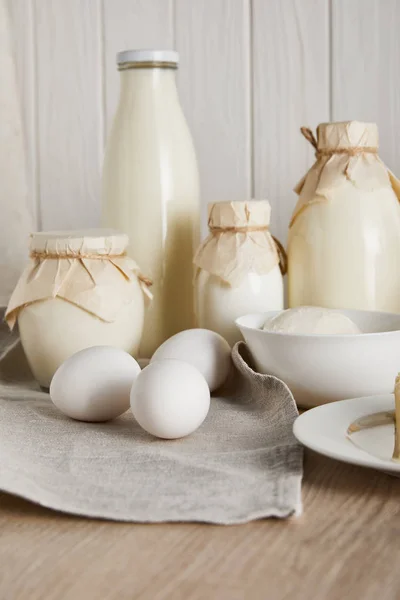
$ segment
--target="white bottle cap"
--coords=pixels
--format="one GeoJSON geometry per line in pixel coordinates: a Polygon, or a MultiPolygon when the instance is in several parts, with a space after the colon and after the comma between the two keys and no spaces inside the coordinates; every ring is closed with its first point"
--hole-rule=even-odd
{"type": "Polygon", "coordinates": [[[179,60],[179,56],[178,52],[171,50],[146,50],[126,50],[117,53],[117,64],[121,65],[125,63],[134,63],[138,64],[145,63],[166,63],[178,65],[179,60]]]}

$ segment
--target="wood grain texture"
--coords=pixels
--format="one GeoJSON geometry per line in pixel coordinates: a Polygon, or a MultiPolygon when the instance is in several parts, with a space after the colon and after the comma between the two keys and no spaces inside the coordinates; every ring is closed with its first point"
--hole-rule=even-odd
{"type": "Polygon", "coordinates": [[[248,0],[198,0],[191,2],[184,0],[176,0],[175,17],[175,31],[176,47],[180,53],[181,62],[178,77],[179,90],[183,108],[193,135],[198,159],[201,182],[201,195],[203,203],[203,230],[205,225],[206,203],[224,200],[247,200],[251,198],[250,89],[249,54],[250,47],[249,28],[250,9],[248,0]]]}
{"type": "Polygon", "coordinates": [[[37,108],[36,99],[36,79],[35,74],[36,70],[35,55],[35,34],[33,12],[33,0],[8,0],[7,4],[12,25],[12,33],[14,45],[14,55],[16,63],[18,89],[20,96],[20,104],[23,122],[26,152],[27,166],[28,199],[36,227],[40,227],[40,210],[37,184],[37,145],[36,112],[37,108]]]}
{"type": "Polygon", "coordinates": [[[313,151],[299,132],[300,125],[315,127],[319,122],[329,120],[330,81],[329,60],[329,0],[287,0],[280,2],[273,0],[253,0],[252,20],[253,76],[253,153],[255,198],[268,198],[272,206],[272,230],[283,242],[286,238],[288,225],[296,200],[293,187],[313,163],[313,151]]]}
{"type": "Polygon", "coordinates": [[[173,0],[103,0],[104,24],[105,112],[105,129],[107,134],[118,103],[119,91],[119,76],[116,63],[116,53],[121,50],[147,48],[160,49],[173,49],[174,45],[173,30],[173,0]]]}
{"type": "Polygon", "coordinates": [[[334,120],[357,120],[378,122],[380,134],[380,156],[397,175],[400,171],[400,146],[399,142],[400,116],[400,87],[398,83],[400,70],[400,2],[396,0],[353,0],[349,2],[345,0],[333,0],[332,9],[332,62],[333,70],[332,107],[334,120]]]}
{"type": "Polygon", "coordinates": [[[41,0],[35,2],[37,95],[38,109],[38,148],[40,203],[42,212],[42,224],[44,229],[68,229],[96,226],[99,220],[100,207],[99,194],[101,106],[100,101],[101,79],[99,5],[98,1],[84,2],[77,0],[41,0]]]}
{"type": "Polygon", "coordinates": [[[267,520],[229,527],[195,524],[134,525],[83,519],[59,514],[4,494],[0,494],[0,597],[22,600],[75,600],[82,597],[86,600],[164,599],[183,600],[306,600],[342,600],[346,598],[369,600],[397,600],[400,596],[399,546],[400,524],[400,480],[374,471],[345,465],[307,452],[303,490],[304,512],[302,518],[285,521],[267,520]]]}

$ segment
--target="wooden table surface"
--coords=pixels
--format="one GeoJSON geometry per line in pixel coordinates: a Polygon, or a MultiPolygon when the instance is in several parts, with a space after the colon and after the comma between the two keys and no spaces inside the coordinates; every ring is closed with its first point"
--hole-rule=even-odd
{"type": "Polygon", "coordinates": [[[303,490],[304,512],[301,518],[283,521],[270,519],[237,526],[217,526],[197,524],[124,524],[78,518],[50,511],[15,497],[0,493],[0,600],[122,600],[127,599],[172,600],[320,600],[400,600],[400,480],[378,472],[342,464],[307,452],[303,490]]]}

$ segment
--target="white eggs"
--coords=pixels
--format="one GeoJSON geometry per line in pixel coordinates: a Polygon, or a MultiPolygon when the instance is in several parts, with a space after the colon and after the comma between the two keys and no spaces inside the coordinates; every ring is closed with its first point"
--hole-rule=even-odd
{"type": "Polygon", "coordinates": [[[208,413],[210,405],[210,392],[220,387],[228,376],[231,366],[231,350],[229,344],[217,333],[203,329],[192,329],[177,334],[162,344],[143,371],[134,358],[122,350],[108,346],[96,346],[78,352],[65,361],[56,372],[50,386],[50,397],[57,408],[71,418],[82,421],[97,422],[113,419],[125,412],[131,404],[132,413],[140,426],[154,436],[165,439],[174,439],[184,437],[192,433],[202,424],[208,413]]]}
{"type": "Polygon", "coordinates": [[[197,369],[190,364],[182,361],[170,359],[152,363],[139,374],[132,388],[130,398],[133,415],[141,427],[154,436],[166,439],[173,439],[187,436],[198,428],[203,422],[207,415],[210,404],[210,392],[206,380],[197,369]]]}
{"type": "Polygon", "coordinates": [[[165,359],[177,359],[188,363],[194,366],[203,375],[207,382],[211,392],[219,388],[225,381],[229,373],[231,365],[231,348],[225,339],[218,334],[212,331],[204,329],[191,329],[179,333],[173,336],[163,343],[156,351],[151,359],[151,363],[165,359]]]}
{"type": "Polygon", "coordinates": [[[57,370],[51,382],[50,389],[50,397],[57,408],[69,417],[77,420],[93,422],[105,421],[115,418],[128,410],[130,403],[130,393],[133,383],[141,371],[135,359],[123,350],[107,346],[96,346],[79,351],[66,360],[57,370]]]}

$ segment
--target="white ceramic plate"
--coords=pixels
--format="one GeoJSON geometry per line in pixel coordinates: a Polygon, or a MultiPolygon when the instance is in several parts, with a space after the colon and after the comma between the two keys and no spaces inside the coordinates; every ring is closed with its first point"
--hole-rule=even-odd
{"type": "Polygon", "coordinates": [[[384,411],[394,411],[394,396],[390,394],[345,400],[323,405],[309,410],[298,417],[293,426],[294,434],[301,444],[323,455],[348,463],[380,470],[400,476],[400,464],[392,461],[391,456],[394,440],[394,425],[385,425],[363,430],[351,435],[353,442],[348,437],[347,430],[351,423],[361,417],[384,411]]]}

